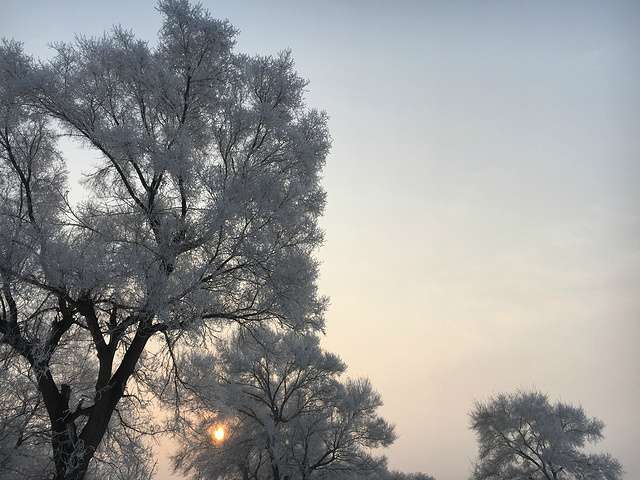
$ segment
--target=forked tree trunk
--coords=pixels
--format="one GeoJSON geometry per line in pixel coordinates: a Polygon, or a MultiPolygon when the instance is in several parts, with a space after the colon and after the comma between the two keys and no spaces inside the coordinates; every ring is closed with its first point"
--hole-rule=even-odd
{"type": "MultiPolygon", "coordinates": [[[[107,387],[98,388],[100,392],[96,394],[95,402],[88,413],[88,418],[80,434],[76,434],[76,415],[70,411],[68,386],[63,385],[59,393],[52,380],[45,382],[41,389],[52,425],[52,444],[54,461],[56,470],[54,480],[84,480],[90,463],[106,432],[113,413],[124,393],[126,383],[132,374],[150,336],[141,326],[115,373],[111,376],[107,387]]],[[[102,368],[104,362],[113,363],[113,353],[109,352],[106,356],[99,356],[102,368]]]]}

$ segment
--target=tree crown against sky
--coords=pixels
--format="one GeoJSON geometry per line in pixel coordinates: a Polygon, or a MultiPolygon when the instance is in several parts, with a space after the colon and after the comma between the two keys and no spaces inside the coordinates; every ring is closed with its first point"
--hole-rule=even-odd
{"type": "Polygon", "coordinates": [[[255,480],[367,478],[386,473],[386,458],[374,454],[376,449],[389,446],[395,439],[394,427],[379,416],[377,410],[382,404],[381,397],[366,378],[341,380],[347,366],[336,356],[322,350],[316,336],[301,336],[292,331],[280,332],[268,328],[250,331],[238,330],[217,343],[216,357],[208,353],[211,349],[190,353],[181,383],[187,387],[189,401],[185,402],[178,437],[180,447],[174,458],[175,468],[198,478],[243,478],[255,480]],[[222,426],[228,434],[223,441],[211,441],[210,431],[222,426]]]}
{"type": "Polygon", "coordinates": [[[164,21],[155,47],[118,27],[99,38],[78,37],[73,44],[55,44],[56,55],[49,62],[37,63],[23,52],[20,43],[5,40],[0,47],[0,283],[0,349],[3,357],[2,382],[20,386],[21,397],[5,392],[4,418],[34,428],[33,435],[0,443],[12,474],[22,478],[54,470],[56,479],[81,479],[91,467],[96,475],[105,468],[138,478],[143,474],[118,470],[118,457],[108,451],[116,443],[130,453],[138,443],[146,392],[152,387],[155,373],[170,366],[173,347],[217,332],[226,325],[271,322],[303,333],[322,329],[326,300],[316,292],[317,264],[313,254],[324,238],[316,223],[324,208],[325,196],[318,179],[330,146],[326,114],[306,107],[303,97],[306,82],[296,74],[290,53],[254,58],[233,53],[235,31],[228,22],[214,20],[202,7],[183,0],[161,0],[158,5],[164,21]],[[70,200],[65,158],[56,145],[60,135],[68,135],[84,147],[85,198],[77,204],[70,200]],[[40,453],[39,471],[14,460],[27,448],[40,453]],[[18,415],[27,404],[29,415],[18,415]]]}
{"type": "Polygon", "coordinates": [[[619,462],[607,453],[589,453],[584,451],[586,445],[603,439],[604,423],[596,418],[588,418],[582,408],[561,402],[550,403],[547,395],[535,390],[520,390],[514,393],[494,395],[484,402],[476,402],[475,409],[470,414],[471,428],[475,431],[479,445],[479,457],[474,466],[472,480],[503,480],[521,478],[536,480],[577,480],[581,479],[604,480],[618,480],[622,478],[622,468],[619,462]]]}

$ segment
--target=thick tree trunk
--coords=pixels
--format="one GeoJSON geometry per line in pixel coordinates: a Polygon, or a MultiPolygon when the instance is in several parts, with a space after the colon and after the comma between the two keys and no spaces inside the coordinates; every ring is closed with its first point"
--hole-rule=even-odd
{"type": "Polygon", "coordinates": [[[272,474],[272,480],[280,480],[280,476],[279,467],[275,454],[274,448],[271,439],[268,439],[267,444],[267,449],[269,456],[271,466],[272,474]]]}
{"type": "MultiPolygon", "coordinates": [[[[69,398],[64,389],[60,393],[55,388],[55,393],[48,391],[49,397],[55,397],[54,401],[46,402],[52,425],[52,444],[56,469],[54,480],[84,480],[90,463],[105,434],[113,413],[124,393],[127,381],[133,373],[140,357],[150,337],[145,328],[141,326],[124,356],[120,365],[105,387],[97,386],[95,402],[91,408],[88,419],[80,434],[76,435],[75,419],[69,409],[69,398]]],[[[101,362],[113,362],[113,355],[99,358],[101,362]]]]}
{"type": "Polygon", "coordinates": [[[70,417],[69,406],[70,387],[63,384],[59,392],[49,373],[42,375],[38,383],[51,423],[51,442],[56,472],[54,478],[59,479],[65,478],[66,473],[72,471],[78,463],[78,440],[75,429],[75,424],[70,417]]]}

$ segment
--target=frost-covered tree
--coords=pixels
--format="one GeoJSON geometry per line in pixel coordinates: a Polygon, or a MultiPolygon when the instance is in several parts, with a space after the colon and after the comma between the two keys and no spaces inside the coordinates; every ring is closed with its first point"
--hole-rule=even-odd
{"type": "Polygon", "coordinates": [[[609,454],[583,452],[586,443],[595,443],[602,439],[603,422],[595,418],[588,418],[582,408],[559,402],[551,405],[547,395],[535,390],[520,390],[511,394],[501,394],[490,397],[486,402],[475,402],[475,409],[471,414],[471,428],[475,431],[479,444],[479,458],[474,466],[472,480],[506,480],[519,479],[542,480],[617,480],[622,478],[621,464],[609,454]]]}
{"type": "Polygon", "coordinates": [[[306,82],[297,75],[288,51],[273,57],[251,57],[233,53],[235,30],[226,22],[214,20],[200,5],[190,5],[187,0],[161,0],[157,7],[165,19],[154,47],[119,27],[98,38],[78,37],[73,44],[57,44],[55,57],[46,63],[34,62],[13,40],[0,43],[0,351],[6,367],[0,371],[2,385],[16,385],[9,403],[3,406],[0,447],[8,460],[36,450],[45,456],[56,479],[83,479],[93,463],[120,475],[144,478],[143,474],[118,468],[117,460],[134,451],[147,420],[141,417],[156,376],[170,368],[173,349],[233,323],[256,324],[272,322],[297,331],[310,331],[322,327],[325,302],[316,292],[317,263],[312,255],[323,239],[316,222],[324,207],[324,193],[318,181],[330,144],[324,113],[306,108],[303,98],[306,82]],[[61,135],[68,135],[85,147],[85,199],[77,205],[70,201],[65,159],[55,144],[61,135]],[[22,438],[5,436],[11,424],[23,430],[22,438]]]}
{"type": "Polygon", "coordinates": [[[33,378],[29,374],[28,369],[21,363],[15,363],[5,350],[1,365],[3,373],[0,377],[0,476],[7,479],[16,480],[30,477],[41,478],[45,476],[46,470],[50,466],[47,456],[49,440],[48,423],[42,415],[45,411],[41,406],[42,401],[33,378]]]}
{"type": "MultiPolygon", "coordinates": [[[[51,431],[49,419],[40,393],[37,387],[37,380],[27,364],[17,361],[8,349],[3,349],[0,380],[0,478],[8,480],[20,480],[49,478],[54,467],[51,456],[51,431]]],[[[142,436],[136,431],[140,423],[135,416],[136,412],[128,402],[129,398],[125,398],[120,404],[100,446],[94,455],[94,460],[88,471],[90,478],[97,480],[142,480],[151,478],[155,464],[151,449],[140,441],[142,436]],[[127,430],[123,428],[122,419],[126,420],[127,430]]],[[[76,350],[67,352],[64,364],[56,366],[65,370],[63,381],[67,382],[73,377],[77,386],[81,375],[87,375],[84,366],[85,354],[76,350]]]]}
{"type": "Polygon", "coordinates": [[[183,380],[191,393],[189,405],[192,414],[186,416],[178,435],[180,447],[174,459],[175,468],[198,479],[211,478],[226,479],[239,478],[256,480],[311,479],[321,478],[336,479],[372,478],[374,474],[385,471],[385,458],[373,455],[373,449],[389,446],[395,439],[394,428],[377,414],[382,399],[367,379],[339,380],[346,367],[339,358],[321,349],[316,336],[262,329],[249,331],[239,330],[225,340],[217,342],[216,357],[192,354],[186,362],[190,370],[183,380]],[[206,433],[222,425],[228,434],[223,441],[217,441],[206,433]]]}
{"type": "Polygon", "coordinates": [[[370,480],[435,480],[434,477],[419,472],[415,473],[407,473],[396,471],[391,471],[389,472],[384,472],[378,475],[371,477],[370,480]]]}

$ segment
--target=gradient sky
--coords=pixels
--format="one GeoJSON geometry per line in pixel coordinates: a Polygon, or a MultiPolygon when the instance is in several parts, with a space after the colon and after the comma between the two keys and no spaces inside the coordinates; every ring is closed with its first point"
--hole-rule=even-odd
{"type": "MultiPolygon", "coordinates": [[[[324,347],[344,357],[351,375],[368,375],[385,400],[382,414],[396,425],[400,439],[386,452],[392,469],[426,472],[440,480],[465,480],[477,447],[467,416],[475,400],[500,392],[535,386],[555,399],[582,404],[588,414],[606,421],[605,441],[596,448],[609,451],[622,462],[629,480],[640,478],[640,114],[640,1],[355,1],[343,0],[293,1],[204,0],[204,4],[216,18],[228,18],[240,31],[236,52],[270,54],[291,47],[299,74],[309,80],[308,105],[329,111],[334,142],[323,178],[329,201],[322,223],[327,239],[321,253],[321,291],[331,297],[324,347]]],[[[27,52],[46,58],[48,42],[72,39],[74,32],[96,36],[118,23],[153,42],[161,20],[152,1],[0,0],[0,36],[23,40],[27,52]]],[[[158,479],[170,478],[163,461],[158,479]]]]}

